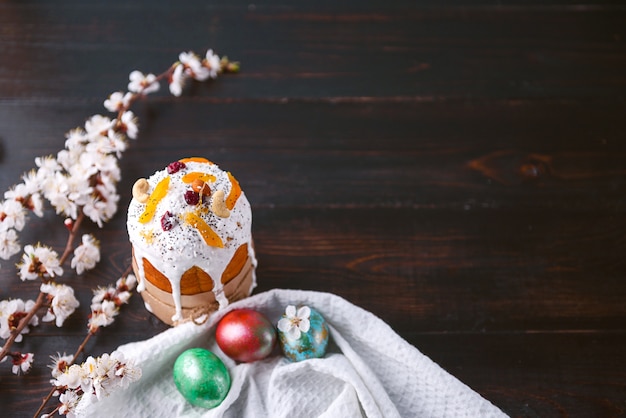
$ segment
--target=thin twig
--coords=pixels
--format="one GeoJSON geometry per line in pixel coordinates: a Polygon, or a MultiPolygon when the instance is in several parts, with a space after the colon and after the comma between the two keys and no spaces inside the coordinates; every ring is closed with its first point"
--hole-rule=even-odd
{"type": "Polygon", "coordinates": [[[66,260],[69,256],[73,250],[73,243],[77,234],[81,224],[85,217],[83,210],[81,209],[75,221],[69,234],[67,242],[64,251],[59,260],[59,264],[63,265],[66,260]]]}

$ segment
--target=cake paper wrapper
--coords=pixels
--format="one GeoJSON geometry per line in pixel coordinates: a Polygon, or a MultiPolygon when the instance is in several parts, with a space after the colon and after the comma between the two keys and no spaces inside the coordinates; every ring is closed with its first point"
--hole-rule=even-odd
{"type": "Polygon", "coordinates": [[[127,389],[118,391],[92,405],[81,405],[80,410],[89,417],[228,417],[369,417],[506,417],[503,412],[404,340],[379,318],[333,294],[308,291],[276,289],[246,298],[212,315],[201,325],[189,322],[167,330],[149,340],[119,346],[120,351],[142,369],[142,378],[127,389]],[[331,340],[324,358],[292,363],[278,349],[267,359],[250,363],[237,363],[224,355],[215,342],[215,326],[224,314],[236,308],[250,308],[263,313],[275,324],[282,315],[287,305],[307,305],[322,313],[329,326],[331,340]],[[177,390],[172,377],[173,363],[182,352],[191,347],[202,347],[210,350],[223,360],[231,375],[231,388],[225,400],[217,407],[209,410],[190,405],[177,390]]]}

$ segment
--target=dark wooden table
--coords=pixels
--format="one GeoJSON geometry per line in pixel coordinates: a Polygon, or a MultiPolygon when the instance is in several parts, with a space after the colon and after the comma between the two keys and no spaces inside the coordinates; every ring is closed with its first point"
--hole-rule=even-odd
{"type": "MultiPolygon", "coordinates": [[[[73,351],[84,337],[92,288],[113,282],[129,265],[130,247],[124,227],[131,184],[181,156],[204,155],[236,174],[254,208],[253,230],[259,260],[257,292],[278,288],[302,288],[335,293],[376,314],[413,345],[511,416],[620,416],[626,409],[626,8],[618,2],[498,1],[269,0],[257,3],[237,0],[139,1],[4,1],[0,2],[0,190],[6,190],[34,165],[34,158],[61,150],[66,132],[103,110],[102,102],[111,92],[125,88],[129,71],[161,72],[186,49],[202,53],[209,47],[242,63],[241,73],[190,86],[178,100],[162,92],[132,108],[140,119],[140,134],[121,160],[120,211],[103,229],[85,226],[101,240],[103,260],[95,271],[65,280],[76,288],[82,306],[63,328],[40,324],[15,348],[36,353],[35,364],[27,376],[13,376],[7,363],[0,365],[0,401],[3,416],[30,417],[49,388],[48,355],[73,351]]],[[[137,295],[114,325],[99,332],[86,348],[91,355],[109,352],[120,344],[146,339],[167,328],[146,311],[137,295]]],[[[67,236],[61,219],[49,208],[44,219],[33,218],[21,244],[43,242],[61,250],[67,236]]],[[[0,263],[0,298],[36,298],[39,284],[20,281],[13,267],[14,261],[0,263]]]]}

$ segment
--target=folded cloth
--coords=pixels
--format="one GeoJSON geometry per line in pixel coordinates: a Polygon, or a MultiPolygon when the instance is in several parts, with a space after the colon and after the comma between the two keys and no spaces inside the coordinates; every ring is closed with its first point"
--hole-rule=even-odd
{"type": "Polygon", "coordinates": [[[81,405],[80,410],[90,417],[234,417],[329,417],[506,417],[503,412],[439,366],[399,336],[384,322],[370,313],[333,294],[308,291],[276,289],[246,298],[212,315],[201,325],[189,322],[170,329],[150,339],[121,346],[120,351],[142,369],[142,378],[125,390],[119,390],[91,405],[81,405]],[[276,324],[288,305],[307,305],[321,313],[329,324],[331,342],[325,357],[292,363],[277,350],[274,355],[260,361],[239,364],[224,355],[215,342],[215,326],[224,314],[236,308],[251,308],[264,314],[276,324]],[[223,360],[231,375],[232,383],[228,395],[218,407],[209,410],[189,405],[177,390],[172,377],[173,364],[179,354],[190,347],[202,347],[210,350],[223,360]]]}

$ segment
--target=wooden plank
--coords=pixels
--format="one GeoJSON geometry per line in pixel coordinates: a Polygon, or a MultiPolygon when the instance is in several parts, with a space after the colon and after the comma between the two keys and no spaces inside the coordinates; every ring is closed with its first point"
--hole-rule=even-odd
{"type": "MultiPolygon", "coordinates": [[[[463,332],[580,331],[588,330],[623,331],[626,318],[625,291],[622,285],[624,266],[624,227],[612,214],[594,213],[592,223],[588,213],[553,213],[520,211],[469,211],[465,213],[391,208],[339,209],[255,208],[253,230],[259,260],[257,292],[277,288],[301,288],[337,294],[381,317],[403,336],[417,330],[421,332],[463,332]]],[[[80,294],[82,306],[89,306],[92,288],[114,282],[129,264],[130,248],[125,231],[123,211],[102,232],[94,231],[100,240],[107,243],[102,249],[103,261],[98,270],[70,281],[80,294]]],[[[16,297],[34,297],[38,291],[36,283],[21,284],[9,264],[4,263],[1,272],[6,284],[5,293],[16,297]]],[[[140,305],[134,305],[137,331],[150,316],[140,305]]],[[[61,247],[63,231],[59,221],[60,238],[46,243],[61,247]]],[[[85,318],[78,318],[76,332],[82,335],[85,318]]]]}
{"type": "MultiPolygon", "coordinates": [[[[624,104],[597,102],[552,102],[416,103],[345,103],[335,104],[311,102],[263,103],[210,103],[201,98],[193,102],[151,101],[137,106],[141,130],[140,139],[132,142],[121,163],[123,179],[118,189],[127,203],[132,182],[166,166],[173,157],[200,153],[236,174],[250,200],[258,207],[399,207],[420,209],[473,210],[511,209],[565,211],[607,210],[611,213],[623,213],[622,201],[626,186],[626,148],[622,139],[626,124],[624,104]]],[[[103,111],[100,105],[57,104],[52,108],[45,104],[6,104],[0,104],[0,124],[6,127],[0,135],[4,145],[0,185],[4,190],[19,181],[20,174],[33,168],[35,156],[54,154],[63,147],[65,132],[78,125],[90,114],[103,111]],[[37,114],[38,124],[29,122],[37,114]]]]}
{"type": "Polygon", "coordinates": [[[622,416],[624,409],[624,395],[626,391],[626,378],[623,372],[626,349],[626,337],[624,333],[592,333],[578,334],[554,333],[495,335],[434,335],[417,337],[417,345],[422,352],[438,363],[446,365],[446,369],[513,417],[597,417],[622,416]]]}
{"type": "Polygon", "coordinates": [[[0,100],[75,98],[100,98],[114,86],[124,86],[129,68],[155,71],[169,65],[181,50],[194,49],[201,54],[207,46],[243,62],[244,69],[237,82],[227,81],[214,91],[215,97],[256,98],[314,98],[318,100],[347,97],[411,98],[417,100],[464,100],[514,98],[558,98],[615,97],[615,91],[626,92],[622,75],[626,67],[625,33],[626,11],[621,9],[581,9],[465,8],[415,10],[411,8],[389,9],[373,12],[350,9],[322,12],[305,8],[286,9],[276,8],[253,10],[243,6],[216,10],[178,9],[101,9],[85,22],[85,9],[69,7],[49,7],[42,13],[25,13],[16,8],[1,14],[3,60],[12,64],[0,68],[0,100]],[[151,21],[166,22],[166,30],[149,26],[151,21]],[[194,19],[204,23],[190,27],[184,23],[194,19]],[[146,28],[136,22],[147,22],[146,28]]]}
{"type": "Polygon", "coordinates": [[[623,301],[626,296],[620,284],[623,279],[624,225],[614,223],[614,216],[597,214],[591,224],[587,214],[558,214],[550,215],[521,211],[470,212],[463,214],[438,211],[390,210],[298,210],[290,209],[256,210],[254,222],[255,238],[259,253],[259,290],[301,287],[338,294],[381,316],[403,335],[412,331],[462,331],[579,330],[584,329],[622,330],[626,313],[623,301]],[[375,287],[375,294],[366,290],[375,287]]]}

